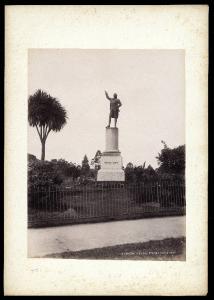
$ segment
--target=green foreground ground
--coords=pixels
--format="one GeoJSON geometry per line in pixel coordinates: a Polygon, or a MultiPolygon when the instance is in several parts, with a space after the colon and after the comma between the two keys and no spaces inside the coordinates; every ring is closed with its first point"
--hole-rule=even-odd
{"type": "Polygon", "coordinates": [[[180,260],[184,261],[186,258],[185,251],[186,247],[186,243],[185,236],[181,238],[169,238],[162,240],[150,241],[142,243],[127,244],[108,247],[98,248],[88,250],[74,251],[65,252],[57,254],[53,254],[45,256],[46,257],[60,258],[89,259],[126,259],[134,260],[138,259],[143,260],[180,260]]]}

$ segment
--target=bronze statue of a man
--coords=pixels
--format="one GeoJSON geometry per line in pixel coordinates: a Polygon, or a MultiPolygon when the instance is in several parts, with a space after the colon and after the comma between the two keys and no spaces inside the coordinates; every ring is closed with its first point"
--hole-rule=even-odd
{"type": "Polygon", "coordinates": [[[107,92],[105,91],[106,98],[110,101],[110,107],[109,122],[107,127],[105,128],[109,128],[111,123],[111,118],[114,118],[115,122],[115,129],[116,127],[117,121],[119,113],[119,107],[123,105],[122,104],[121,101],[117,98],[117,94],[115,93],[114,92],[113,98],[111,98],[109,97],[107,92]]]}

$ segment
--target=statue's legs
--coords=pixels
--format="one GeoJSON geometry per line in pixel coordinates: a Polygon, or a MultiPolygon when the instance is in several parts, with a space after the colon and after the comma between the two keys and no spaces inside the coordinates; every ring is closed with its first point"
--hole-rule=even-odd
{"type": "MultiPolygon", "coordinates": [[[[112,117],[110,112],[109,116],[109,120],[107,128],[109,128],[111,123],[111,119],[112,117]]],[[[116,128],[117,122],[117,118],[114,118],[114,124],[116,128]]]]}
{"type": "Polygon", "coordinates": [[[117,123],[117,118],[114,118],[115,122],[115,128],[117,123]]]}
{"type": "Polygon", "coordinates": [[[109,128],[111,123],[111,114],[109,114],[109,122],[107,127],[109,128]]]}

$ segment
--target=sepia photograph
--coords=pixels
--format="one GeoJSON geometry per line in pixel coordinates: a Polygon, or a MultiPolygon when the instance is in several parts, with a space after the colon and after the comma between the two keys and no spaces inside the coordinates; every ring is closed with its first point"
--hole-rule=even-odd
{"type": "Polygon", "coordinates": [[[173,50],[52,49],[28,49],[28,257],[37,257],[96,259],[173,260],[185,260],[185,247],[186,243],[185,220],[186,201],[185,190],[185,50],[173,50]]]}
{"type": "Polygon", "coordinates": [[[103,295],[181,296],[206,295],[208,290],[207,254],[208,210],[207,198],[208,166],[208,21],[209,5],[8,5],[5,8],[5,91],[4,192],[4,295],[56,296],[103,295]]]}

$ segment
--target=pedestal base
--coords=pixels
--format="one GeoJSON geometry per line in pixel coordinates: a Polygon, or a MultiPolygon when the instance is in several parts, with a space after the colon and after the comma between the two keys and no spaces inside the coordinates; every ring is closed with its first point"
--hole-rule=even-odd
{"type": "Polygon", "coordinates": [[[123,170],[99,170],[98,172],[97,181],[125,181],[125,175],[123,170]]]}
{"type": "Polygon", "coordinates": [[[97,181],[125,181],[125,175],[123,170],[122,169],[122,158],[119,151],[107,151],[103,153],[101,159],[101,168],[98,172],[97,179],[97,181]]]}

